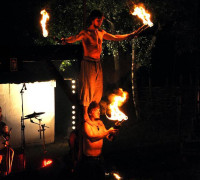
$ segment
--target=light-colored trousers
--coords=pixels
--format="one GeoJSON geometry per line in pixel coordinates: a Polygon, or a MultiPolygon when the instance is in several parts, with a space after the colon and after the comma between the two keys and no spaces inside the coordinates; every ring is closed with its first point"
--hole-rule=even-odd
{"type": "Polygon", "coordinates": [[[97,101],[95,102],[99,103],[102,97],[103,91],[103,75],[101,63],[100,61],[95,61],[87,60],[83,59],[81,63],[81,67],[79,81],[79,85],[80,93],[79,91],[80,99],[80,100],[83,106],[89,106],[89,104],[93,101],[97,101]]]}

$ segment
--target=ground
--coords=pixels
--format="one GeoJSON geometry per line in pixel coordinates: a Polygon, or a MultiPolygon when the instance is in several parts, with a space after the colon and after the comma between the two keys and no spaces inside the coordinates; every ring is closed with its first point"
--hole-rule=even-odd
{"type": "MultiPolygon", "coordinates": [[[[200,178],[200,156],[198,152],[181,152],[180,147],[178,143],[173,144],[157,145],[151,145],[140,147],[135,147],[117,149],[110,149],[110,152],[105,146],[104,155],[106,165],[106,169],[107,179],[114,179],[111,173],[116,172],[120,174],[124,179],[129,180],[196,180],[200,178]]],[[[26,179],[33,178],[39,179],[54,178],[59,179],[65,177],[65,179],[74,179],[70,170],[70,164],[69,149],[67,139],[63,138],[55,140],[55,143],[50,144],[46,146],[47,154],[44,156],[42,146],[26,147],[26,159],[27,161],[25,170],[17,172],[13,172],[8,176],[4,179],[26,179]],[[53,159],[53,164],[48,167],[42,168],[42,161],[44,157],[49,158],[53,159]]]]}

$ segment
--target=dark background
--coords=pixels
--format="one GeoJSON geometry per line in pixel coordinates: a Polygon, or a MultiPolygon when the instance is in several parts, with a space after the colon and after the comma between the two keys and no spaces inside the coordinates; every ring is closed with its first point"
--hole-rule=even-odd
{"type": "MultiPolygon", "coordinates": [[[[200,91],[199,72],[200,67],[199,60],[199,34],[193,38],[198,27],[198,1],[190,2],[184,0],[180,3],[186,7],[187,13],[183,13],[176,5],[177,13],[174,19],[163,19],[165,24],[156,36],[156,40],[154,48],[152,49],[151,68],[144,67],[140,67],[137,72],[137,82],[138,86],[135,93],[137,94],[137,107],[139,110],[140,119],[136,119],[135,108],[133,103],[131,77],[131,54],[120,53],[120,69],[118,79],[115,79],[116,75],[114,68],[114,64],[113,57],[109,56],[104,57],[103,65],[104,73],[104,93],[103,100],[106,100],[108,94],[120,87],[129,92],[129,99],[122,108],[125,111],[129,118],[120,129],[120,133],[112,143],[105,142],[104,150],[105,158],[117,169],[121,168],[129,177],[132,175],[129,171],[134,170],[134,175],[145,178],[153,177],[159,179],[159,174],[162,179],[198,179],[199,175],[200,125],[199,95],[200,91]],[[184,24],[192,24],[191,29],[186,28],[184,35],[178,35],[183,32],[184,24]],[[182,23],[183,26],[171,26],[175,19],[182,23]],[[194,39],[191,46],[188,39],[194,39]]],[[[77,62],[73,64],[73,71],[66,73],[61,73],[62,77],[71,78],[76,78],[79,70],[80,56],[81,53],[77,53],[77,49],[81,52],[81,46],[75,46],[66,47],[58,46],[50,46],[42,47],[35,45],[34,40],[42,36],[39,21],[40,16],[38,12],[44,7],[45,1],[7,1],[1,7],[1,14],[0,18],[1,28],[1,35],[0,46],[1,50],[0,59],[1,64],[0,83],[13,83],[41,81],[51,79],[55,77],[41,60],[52,60],[52,58],[60,60],[65,56],[77,58],[77,62]],[[19,65],[19,72],[13,73],[9,71],[9,58],[14,56],[18,57],[19,65]],[[35,60],[33,67],[23,62],[25,60],[35,60]]],[[[66,110],[71,110],[71,104],[65,92],[58,83],[56,90],[56,110],[56,136],[63,138],[68,134],[65,130],[69,124],[69,114],[66,114],[66,110]]],[[[102,118],[107,127],[111,126],[115,123],[108,121],[103,115],[102,118]]],[[[153,33],[158,24],[155,24],[155,27],[145,33],[153,33]]],[[[55,60],[54,64],[58,67],[60,62],[55,60]]]]}

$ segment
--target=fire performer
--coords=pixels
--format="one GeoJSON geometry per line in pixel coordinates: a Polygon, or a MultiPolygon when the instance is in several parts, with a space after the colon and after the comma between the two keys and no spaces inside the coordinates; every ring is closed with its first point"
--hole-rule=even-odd
{"type": "Polygon", "coordinates": [[[105,18],[102,12],[98,10],[93,10],[89,16],[89,20],[90,24],[89,27],[81,31],[78,35],[72,36],[68,38],[62,38],[63,44],[68,43],[73,43],[77,41],[82,41],[83,48],[84,52],[84,55],[81,64],[80,76],[79,80],[80,84],[80,99],[82,106],[83,104],[83,109],[84,119],[87,120],[89,119],[87,111],[89,104],[93,101],[95,101],[99,103],[101,99],[103,91],[103,77],[102,68],[100,60],[100,58],[102,50],[102,44],[103,40],[121,41],[124,40],[131,39],[135,37],[135,31],[129,34],[119,35],[114,35],[109,33],[102,29],[101,28],[102,23],[105,18]]]}
{"type": "Polygon", "coordinates": [[[105,174],[104,170],[102,153],[103,141],[106,138],[110,140],[108,135],[112,135],[117,134],[118,130],[111,127],[111,128],[107,130],[104,125],[102,121],[100,119],[100,107],[98,103],[94,102],[92,102],[89,106],[88,108],[89,120],[85,121],[83,125],[83,152],[82,157],[77,167],[76,176],[77,179],[97,180],[101,180],[105,179],[105,174]]]}

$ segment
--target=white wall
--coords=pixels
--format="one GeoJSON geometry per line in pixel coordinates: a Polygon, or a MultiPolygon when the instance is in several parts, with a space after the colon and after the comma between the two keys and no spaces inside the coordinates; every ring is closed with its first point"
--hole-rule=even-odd
{"type": "MultiPolygon", "coordinates": [[[[42,119],[41,124],[44,124],[49,127],[45,131],[45,138],[46,144],[54,142],[55,130],[55,95],[54,93],[55,81],[47,81],[49,82],[44,82],[26,83],[27,90],[24,90],[23,96],[24,112],[24,116],[31,114],[34,112],[46,112],[38,117],[38,118],[42,119]]],[[[10,142],[12,147],[21,147],[21,127],[22,105],[22,100],[20,91],[21,91],[23,84],[0,84],[0,105],[2,108],[2,113],[4,117],[4,122],[12,129],[10,142]]],[[[43,142],[39,135],[38,128],[39,130],[39,125],[30,122],[30,118],[25,120],[25,139],[26,145],[42,144],[43,142]]],[[[38,119],[32,118],[33,122],[39,123],[38,119]]]]}

